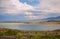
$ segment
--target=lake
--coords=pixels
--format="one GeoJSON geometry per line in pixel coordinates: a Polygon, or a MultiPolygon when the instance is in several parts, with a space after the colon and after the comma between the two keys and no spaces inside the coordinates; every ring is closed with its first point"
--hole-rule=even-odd
{"type": "Polygon", "coordinates": [[[0,27],[5,28],[15,29],[22,30],[35,30],[40,31],[51,30],[60,29],[60,24],[29,24],[17,23],[0,23],[0,27]]]}

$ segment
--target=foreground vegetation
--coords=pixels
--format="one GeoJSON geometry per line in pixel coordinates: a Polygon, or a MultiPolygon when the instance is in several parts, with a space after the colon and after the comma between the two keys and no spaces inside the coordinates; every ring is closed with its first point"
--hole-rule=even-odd
{"type": "Polygon", "coordinates": [[[9,37],[15,37],[21,39],[60,39],[60,29],[51,31],[32,31],[24,30],[20,30],[10,29],[4,28],[0,28],[0,38],[2,35],[2,37],[6,36],[5,37],[11,36],[9,37]]]}

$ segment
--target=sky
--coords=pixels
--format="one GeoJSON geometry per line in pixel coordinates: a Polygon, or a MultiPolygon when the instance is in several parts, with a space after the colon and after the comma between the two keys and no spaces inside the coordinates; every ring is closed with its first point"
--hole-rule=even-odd
{"type": "Polygon", "coordinates": [[[3,20],[7,21],[8,19],[8,21],[13,20],[30,20],[39,19],[43,19],[51,17],[55,17],[60,16],[60,0],[0,0],[0,22],[2,20],[3,22],[3,20]]]}

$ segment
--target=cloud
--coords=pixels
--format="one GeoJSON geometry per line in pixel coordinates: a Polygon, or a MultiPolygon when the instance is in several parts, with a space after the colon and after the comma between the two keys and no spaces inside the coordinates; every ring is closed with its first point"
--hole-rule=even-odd
{"type": "MultiPolygon", "coordinates": [[[[22,3],[21,1],[17,0],[0,0],[0,15],[2,13],[6,14],[10,14],[14,15],[15,14],[16,15],[21,14],[25,14],[25,18],[26,17],[30,19],[40,19],[44,18],[51,17],[51,15],[52,13],[54,17],[56,14],[56,16],[60,15],[60,0],[36,0],[41,2],[35,6],[34,6],[27,4],[27,2],[22,3]],[[36,14],[36,15],[35,16],[35,14],[36,14]],[[55,15],[54,16],[54,14],[55,14],[55,15]]],[[[32,0],[28,0],[31,2],[35,0],[30,1],[32,0]]],[[[35,3],[35,2],[34,1],[34,3],[35,3]]]]}
{"type": "Polygon", "coordinates": [[[18,14],[23,13],[23,11],[32,10],[33,8],[33,7],[25,3],[18,2],[20,1],[18,0],[0,0],[0,7],[3,7],[5,11],[5,13],[7,13],[11,14],[12,12],[13,14],[17,13],[15,14],[20,13],[18,14]]]}
{"type": "Polygon", "coordinates": [[[41,10],[42,12],[51,13],[56,13],[60,14],[60,0],[41,0],[39,6],[38,4],[39,10],[41,10]]]}
{"type": "Polygon", "coordinates": [[[37,19],[37,16],[32,15],[35,13],[29,12],[25,12],[27,18],[33,19],[37,19]]]}
{"type": "Polygon", "coordinates": [[[25,13],[27,18],[34,19],[41,19],[46,18],[46,15],[44,14],[40,11],[36,10],[31,10],[33,11],[28,11],[25,13]]]}
{"type": "Polygon", "coordinates": [[[41,15],[37,17],[43,18],[54,17],[55,17],[60,15],[60,0],[40,0],[40,4],[38,4],[38,5],[33,8],[35,8],[35,12],[39,13],[41,15]],[[52,16],[51,17],[51,15],[52,15],[52,16]]]}

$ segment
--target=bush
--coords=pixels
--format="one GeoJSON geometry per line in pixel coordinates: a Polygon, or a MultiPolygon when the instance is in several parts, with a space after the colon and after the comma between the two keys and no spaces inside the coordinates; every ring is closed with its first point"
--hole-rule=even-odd
{"type": "Polygon", "coordinates": [[[16,37],[20,38],[24,36],[22,35],[24,34],[18,33],[17,32],[16,37]]]}
{"type": "Polygon", "coordinates": [[[8,30],[4,33],[7,35],[16,35],[17,33],[17,31],[13,30],[8,30]]]}
{"type": "Polygon", "coordinates": [[[5,34],[2,32],[0,32],[0,36],[3,36],[5,34]]]}

